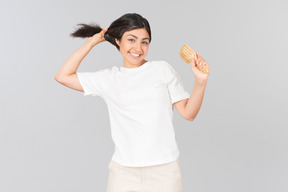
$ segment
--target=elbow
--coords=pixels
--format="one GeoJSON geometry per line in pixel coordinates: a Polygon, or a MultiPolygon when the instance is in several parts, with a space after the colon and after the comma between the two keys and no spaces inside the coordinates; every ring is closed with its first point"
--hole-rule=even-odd
{"type": "Polygon", "coordinates": [[[54,77],[54,81],[55,80],[60,83],[61,82],[61,78],[59,76],[55,75],[54,77]]]}
{"type": "Polygon", "coordinates": [[[194,121],[195,117],[189,117],[185,119],[189,121],[191,122],[194,121]]]}
{"type": "Polygon", "coordinates": [[[54,80],[59,81],[58,78],[58,76],[56,74],[54,77],[54,80]]]}
{"type": "Polygon", "coordinates": [[[195,118],[186,119],[189,121],[192,122],[194,119],[195,118]]]}

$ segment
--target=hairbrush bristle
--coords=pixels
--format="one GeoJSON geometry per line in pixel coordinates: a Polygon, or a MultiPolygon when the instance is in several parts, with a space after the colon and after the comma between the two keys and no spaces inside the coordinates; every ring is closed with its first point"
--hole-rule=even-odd
{"type": "Polygon", "coordinates": [[[187,63],[190,64],[192,62],[192,58],[196,59],[194,58],[196,58],[196,54],[188,45],[184,44],[182,48],[180,50],[180,55],[183,60],[187,63]]]}

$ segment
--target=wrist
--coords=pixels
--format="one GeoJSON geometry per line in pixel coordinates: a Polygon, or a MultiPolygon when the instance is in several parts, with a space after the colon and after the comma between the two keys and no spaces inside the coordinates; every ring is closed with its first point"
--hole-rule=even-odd
{"type": "Polygon", "coordinates": [[[100,43],[101,42],[96,41],[92,41],[92,39],[87,39],[87,41],[85,43],[86,47],[87,46],[91,49],[96,45],[100,43]]]}
{"type": "Polygon", "coordinates": [[[200,86],[204,86],[205,87],[207,83],[207,79],[206,78],[204,79],[195,79],[195,85],[200,86]]]}

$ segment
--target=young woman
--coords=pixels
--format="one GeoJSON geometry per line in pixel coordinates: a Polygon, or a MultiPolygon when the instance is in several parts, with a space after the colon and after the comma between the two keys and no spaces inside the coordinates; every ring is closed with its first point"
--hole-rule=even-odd
{"type": "Polygon", "coordinates": [[[194,89],[191,95],[185,89],[179,75],[167,61],[149,61],[145,60],[151,40],[151,31],[148,21],[140,15],[135,13],[128,13],[115,20],[110,26],[103,29],[96,25],[81,24],[83,26],[70,35],[74,37],[87,37],[87,41],[67,59],[54,77],[56,81],[68,87],[82,92],[86,96],[100,96],[107,103],[110,120],[112,138],[115,145],[115,151],[109,165],[109,176],[107,188],[107,192],[141,191],[150,192],[182,192],[182,177],[179,162],[179,152],[175,137],[173,122],[173,111],[175,106],[180,115],[185,119],[191,121],[195,118],[201,106],[207,81],[208,74],[202,73],[196,66],[196,62],[201,65],[208,65],[202,57],[197,54],[198,59],[191,62],[191,70],[195,77],[194,89]],[[82,60],[94,46],[107,40],[118,49],[123,57],[123,66],[115,66],[94,72],[76,72],[82,60]]]}

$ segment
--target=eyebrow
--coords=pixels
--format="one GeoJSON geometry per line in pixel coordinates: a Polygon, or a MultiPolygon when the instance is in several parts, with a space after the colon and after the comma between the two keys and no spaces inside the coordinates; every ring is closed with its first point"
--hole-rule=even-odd
{"type": "MultiPolygon", "coordinates": [[[[126,36],[131,36],[137,39],[138,39],[138,37],[134,35],[130,34],[126,36]]],[[[145,39],[149,40],[149,38],[147,37],[142,39],[143,40],[147,40],[145,39]]]]}

